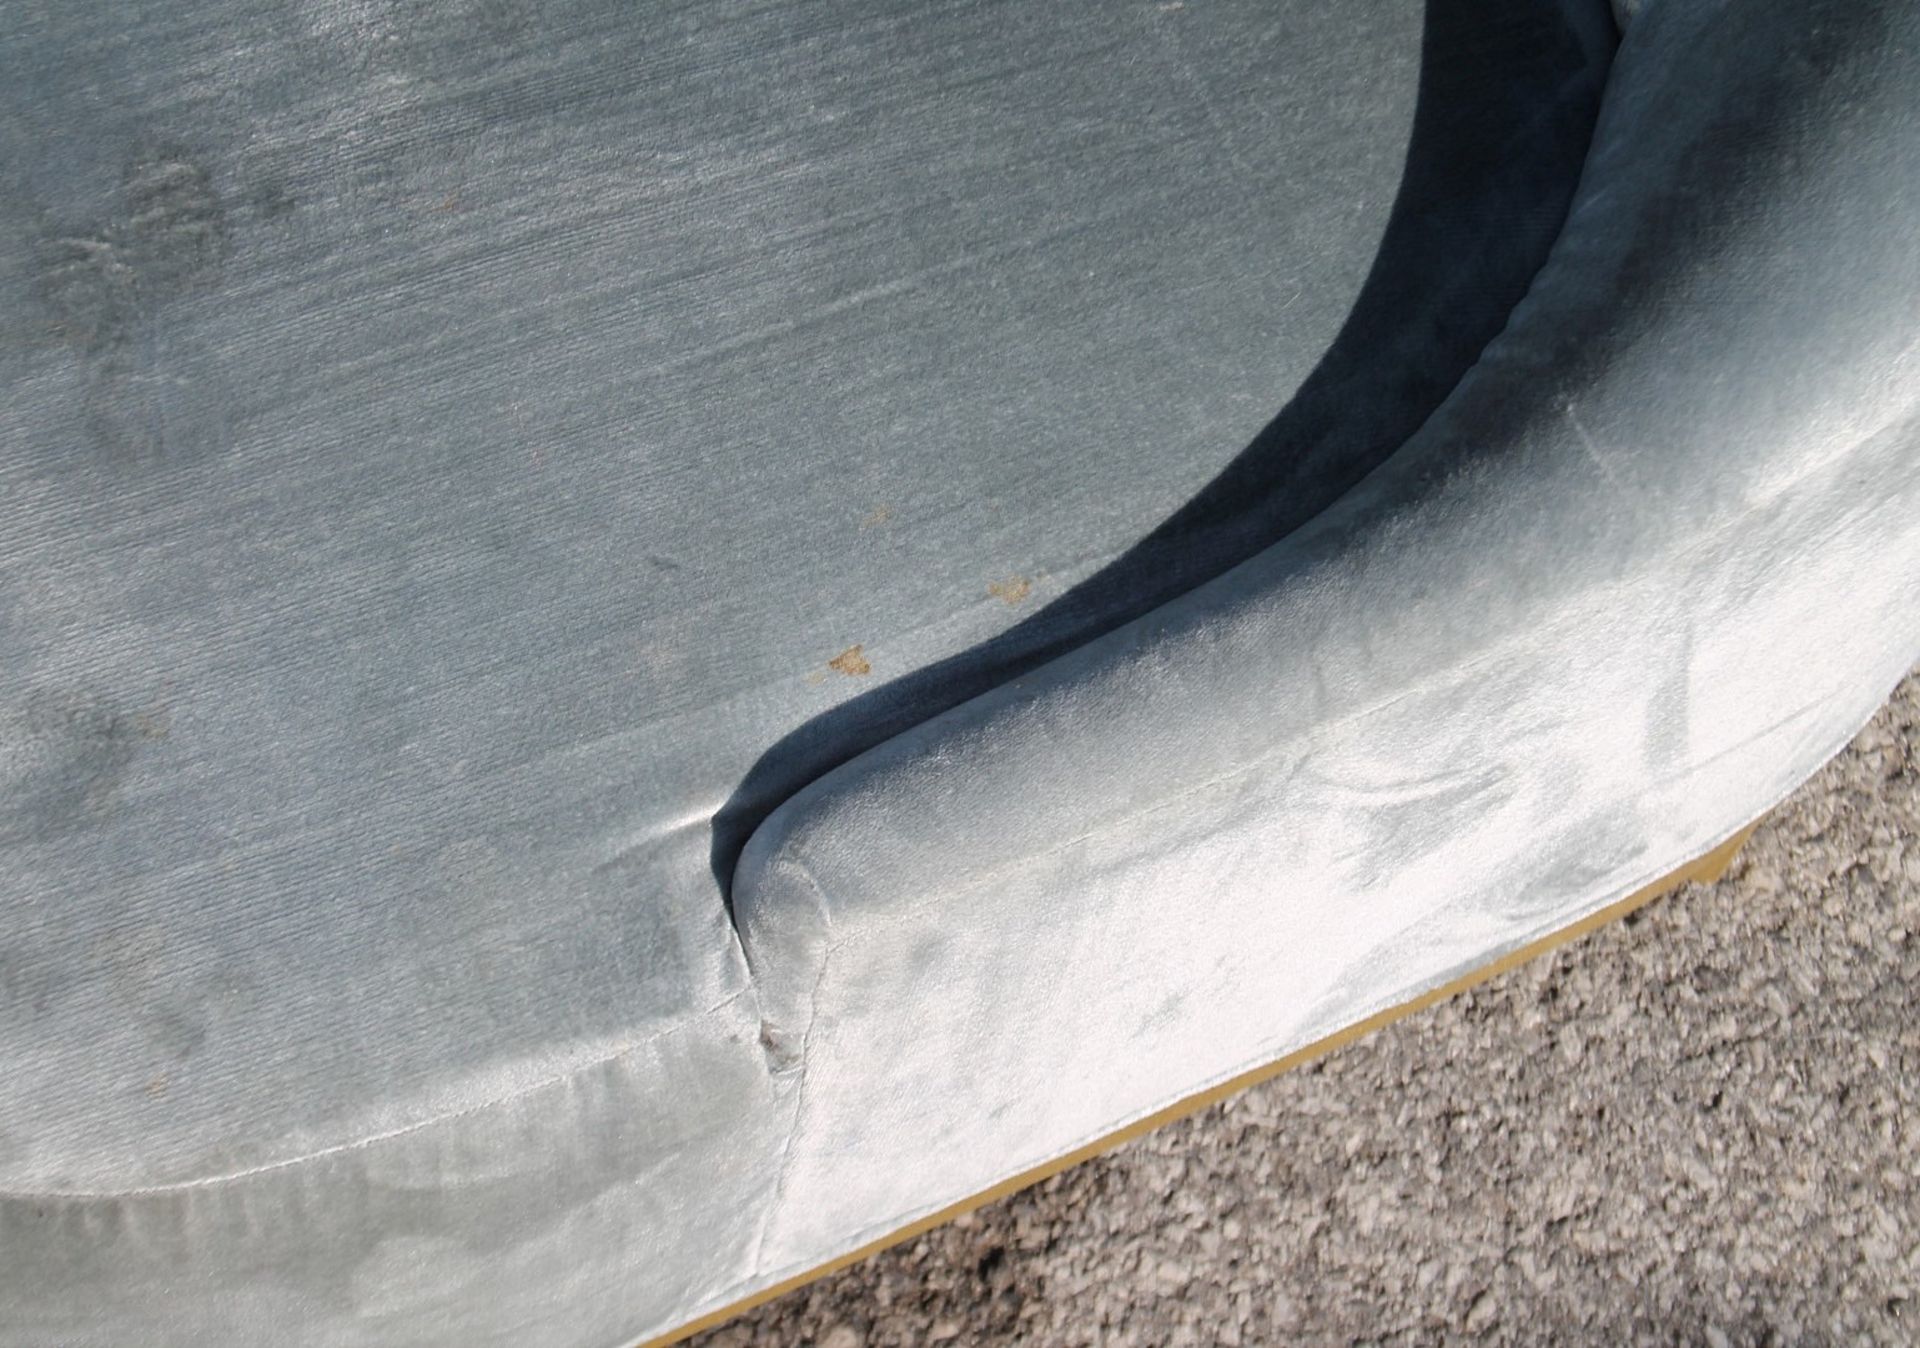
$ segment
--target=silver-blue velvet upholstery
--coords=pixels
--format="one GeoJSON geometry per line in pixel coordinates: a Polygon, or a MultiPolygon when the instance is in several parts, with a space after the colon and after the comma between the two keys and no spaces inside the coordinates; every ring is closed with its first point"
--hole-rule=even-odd
{"type": "Polygon", "coordinates": [[[0,20],[0,1344],[623,1344],[672,1330],[1577,920],[1726,839],[1842,745],[1920,653],[1920,7],[1894,0],[1187,0],[1183,3],[515,0],[19,0],[0,20]]]}

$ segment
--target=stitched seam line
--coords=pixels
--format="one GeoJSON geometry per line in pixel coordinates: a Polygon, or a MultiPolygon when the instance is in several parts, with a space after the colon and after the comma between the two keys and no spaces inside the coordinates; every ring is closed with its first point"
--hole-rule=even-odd
{"type": "Polygon", "coordinates": [[[305,1165],[315,1161],[368,1148],[491,1109],[574,1080],[635,1053],[719,1011],[754,990],[749,983],[694,1016],[560,1074],[475,1104],[362,1138],[309,1152],[298,1156],[227,1173],[171,1183],[125,1189],[95,1190],[0,1191],[0,1203],[23,1202],[99,1202],[162,1195],[215,1187],[305,1165]]]}

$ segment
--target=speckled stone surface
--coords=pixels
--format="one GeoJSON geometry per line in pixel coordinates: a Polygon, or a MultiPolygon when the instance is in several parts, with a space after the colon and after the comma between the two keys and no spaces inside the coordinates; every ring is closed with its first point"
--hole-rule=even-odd
{"type": "Polygon", "coordinates": [[[1325,1059],[784,1298],[693,1341],[703,1348],[869,1348],[927,1343],[1137,1345],[1402,1342],[1911,1343],[1920,1332],[1920,918],[1920,673],[1915,673],[1850,747],[1765,821],[1721,884],[1689,887],[1616,924],[1325,1059]]]}

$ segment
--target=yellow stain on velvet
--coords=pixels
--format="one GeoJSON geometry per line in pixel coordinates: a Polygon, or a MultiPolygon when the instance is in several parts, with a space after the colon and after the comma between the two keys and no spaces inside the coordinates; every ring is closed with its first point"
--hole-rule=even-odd
{"type": "Polygon", "coordinates": [[[842,674],[855,677],[869,675],[872,671],[872,666],[864,655],[862,645],[855,644],[828,661],[829,667],[842,674]]]}
{"type": "Polygon", "coordinates": [[[1032,588],[1031,582],[1025,577],[1015,576],[1006,580],[992,582],[987,586],[989,594],[1010,606],[1017,605],[1030,596],[1032,588]]]}

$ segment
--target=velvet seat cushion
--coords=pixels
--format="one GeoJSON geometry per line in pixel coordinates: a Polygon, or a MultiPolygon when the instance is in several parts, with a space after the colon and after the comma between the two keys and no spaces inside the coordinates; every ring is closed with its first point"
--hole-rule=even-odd
{"type": "Polygon", "coordinates": [[[892,6],[778,1],[651,6],[208,0],[189,6],[12,5],[0,20],[0,988],[0,1343],[629,1343],[738,1303],[1579,921],[1731,836],[1843,743],[1920,653],[1920,242],[1920,17],[1893,0],[1554,0],[892,6]]]}
{"type": "Polygon", "coordinates": [[[1491,19],[1486,5],[1046,5],[314,5],[289,24],[279,5],[217,0],[190,6],[15,8],[4,19],[7,233],[0,694],[6,969],[0,1183],[27,1190],[105,1190],[207,1179],[406,1128],[591,1060],[740,988],[725,889],[744,832],[781,798],[853,752],[1213,575],[1327,503],[1417,426],[1505,319],[1557,230],[1583,154],[1606,54],[1593,26],[1550,4],[1491,19]]]}

